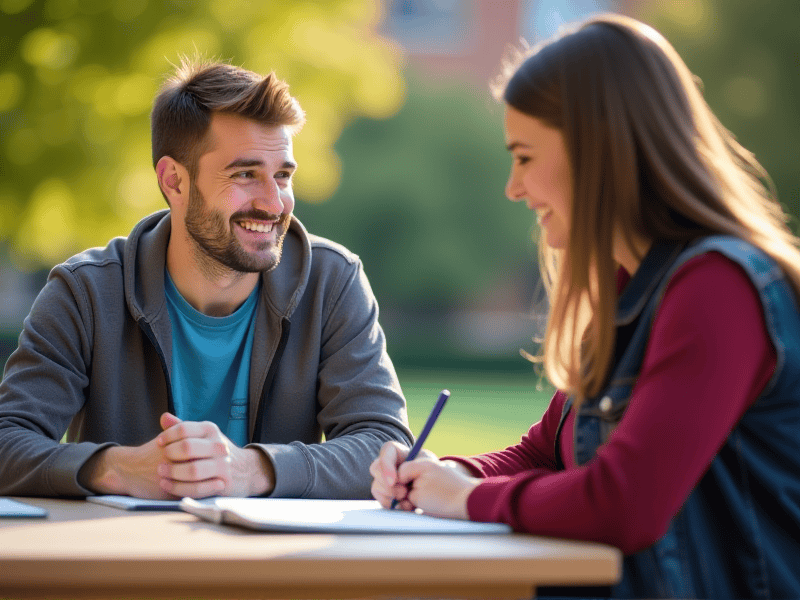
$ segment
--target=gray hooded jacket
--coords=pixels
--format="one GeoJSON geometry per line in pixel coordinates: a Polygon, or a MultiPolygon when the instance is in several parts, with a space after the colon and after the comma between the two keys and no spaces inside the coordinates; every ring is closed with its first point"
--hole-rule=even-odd
{"type": "MultiPolygon", "coordinates": [[[[25,320],[18,347],[7,362],[0,390],[0,495],[84,496],[92,493],[78,482],[78,471],[93,454],[113,444],[139,446],[160,434],[159,414],[172,410],[170,379],[172,365],[171,326],[164,294],[164,272],[171,220],[167,210],[143,218],[127,238],[114,238],[107,247],[90,249],[55,267],[25,320]],[[68,443],[59,443],[66,431],[68,443]]],[[[350,498],[369,497],[371,478],[367,469],[385,441],[413,442],[407,423],[406,405],[378,321],[378,307],[358,258],[340,245],[307,233],[300,222],[294,218],[285,239],[282,260],[274,270],[263,275],[251,361],[249,389],[249,440],[269,457],[277,475],[273,497],[305,497],[350,498]]]]}

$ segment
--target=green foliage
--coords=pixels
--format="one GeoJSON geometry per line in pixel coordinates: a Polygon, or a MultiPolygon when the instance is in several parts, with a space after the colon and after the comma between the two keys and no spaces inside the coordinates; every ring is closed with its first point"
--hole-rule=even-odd
{"type": "Polygon", "coordinates": [[[797,157],[800,144],[800,60],[800,6],[796,0],[769,0],[762,2],[747,0],[665,0],[657,2],[642,3],[643,13],[638,16],[661,31],[676,48],[691,69],[702,81],[706,100],[725,126],[737,136],[738,141],[754,154],[769,173],[775,184],[779,199],[795,220],[793,224],[796,232],[800,213],[800,174],[797,157]]]}
{"type": "Polygon", "coordinates": [[[383,121],[359,118],[344,131],[337,145],[344,164],[341,185],[328,203],[317,206],[298,206],[296,212],[311,232],[330,237],[359,253],[381,305],[435,313],[461,304],[498,283],[498,274],[518,267],[520,280],[532,276],[534,251],[530,236],[533,218],[524,206],[511,204],[503,194],[510,163],[503,136],[502,107],[491,98],[488,89],[480,95],[470,94],[455,85],[434,85],[409,77],[409,98],[396,116],[383,121]]]}
{"type": "Polygon", "coordinates": [[[388,117],[400,107],[405,93],[397,50],[372,33],[381,8],[378,0],[342,0],[275,2],[249,0],[0,0],[0,242],[10,243],[18,263],[44,267],[88,246],[102,244],[115,235],[125,234],[140,216],[164,206],[150,165],[149,110],[159,84],[183,55],[220,58],[264,74],[272,70],[288,82],[308,114],[308,124],[297,141],[294,155],[304,167],[298,178],[298,195],[313,201],[328,197],[339,183],[339,160],[332,148],[344,125],[355,116],[388,117]]]}
{"type": "MultiPolygon", "coordinates": [[[[501,108],[487,94],[409,77],[409,98],[400,113],[385,121],[358,119],[344,131],[338,145],[343,162],[342,184],[327,204],[313,207],[300,205],[296,211],[310,230],[341,242],[360,253],[382,306],[434,311],[446,309],[485,292],[496,283],[499,272],[517,268],[520,278],[534,279],[534,257],[529,239],[532,217],[522,206],[514,206],[502,197],[509,162],[502,140],[501,108]]],[[[763,164],[776,184],[780,201],[795,218],[800,215],[800,186],[795,147],[800,145],[800,84],[797,49],[800,45],[800,15],[796,0],[771,0],[767,4],[738,0],[670,0],[635,4],[639,17],[663,31],[703,82],[706,97],[718,117],[763,164]]]]}
{"type": "Polygon", "coordinates": [[[451,390],[451,396],[424,447],[439,455],[473,455],[500,449],[518,443],[521,437],[527,433],[532,424],[540,420],[554,391],[549,385],[539,385],[532,372],[509,372],[482,370],[464,371],[430,370],[426,371],[400,369],[398,374],[408,405],[409,424],[414,434],[419,434],[440,391],[445,388],[451,390]]]}

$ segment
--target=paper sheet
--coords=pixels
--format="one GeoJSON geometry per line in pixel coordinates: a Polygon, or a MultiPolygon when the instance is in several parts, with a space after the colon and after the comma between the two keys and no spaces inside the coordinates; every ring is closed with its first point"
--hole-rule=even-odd
{"type": "Polygon", "coordinates": [[[151,500],[119,495],[98,495],[96,496],[88,496],[86,500],[92,502],[125,510],[138,511],[146,510],[153,511],[180,511],[180,500],[151,500]]]}
{"type": "Polygon", "coordinates": [[[32,505],[8,498],[0,498],[0,518],[40,518],[47,517],[48,513],[45,509],[32,505]]]}
{"type": "Polygon", "coordinates": [[[218,498],[212,501],[199,502],[186,498],[180,504],[182,509],[208,521],[236,525],[262,531],[288,532],[365,533],[495,533],[511,533],[511,528],[505,524],[472,522],[455,519],[445,519],[405,511],[384,509],[377,501],[363,500],[325,500],[246,498],[218,498]]]}

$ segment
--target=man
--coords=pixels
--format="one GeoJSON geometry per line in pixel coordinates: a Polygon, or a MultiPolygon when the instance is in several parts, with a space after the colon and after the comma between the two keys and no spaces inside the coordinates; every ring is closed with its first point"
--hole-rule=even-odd
{"type": "Polygon", "coordinates": [[[150,498],[202,497],[211,495],[307,497],[369,497],[369,465],[385,440],[411,443],[404,400],[377,320],[378,308],[358,258],[337,244],[308,234],[292,213],[294,207],[292,138],[306,118],[284,82],[225,64],[185,61],[156,97],[151,117],[154,164],[160,188],[170,208],[143,219],[126,238],[115,238],[107,247],[88,250],[55,267],[25,321],[18,348],[9,358],[0,390],[0,495],[80,496],[111,493],[150,498]],[[59,443],[66,430],[68,444],[59,443]]]}

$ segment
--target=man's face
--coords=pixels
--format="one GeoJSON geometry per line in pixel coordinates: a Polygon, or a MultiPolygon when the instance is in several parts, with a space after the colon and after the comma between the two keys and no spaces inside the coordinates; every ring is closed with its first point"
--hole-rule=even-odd
{"type": "Polygon", "coordinates": [[[292,140],[287,128],[280,126],[266,126],[238,116],[217,113],[212,118],[209,134],[212,150],[200,156],[196,176],[192,182],[185,221],[186,231],[195,243],[201,265],[213,271],[219,271],[220,267],[241,273],[267,271],[275,267],[280,259],[283,242],[294,206],[292,179],[296,166],[292,152],[292,140]]]}

